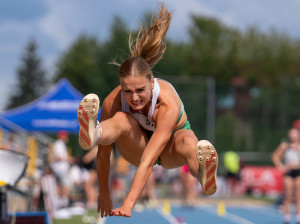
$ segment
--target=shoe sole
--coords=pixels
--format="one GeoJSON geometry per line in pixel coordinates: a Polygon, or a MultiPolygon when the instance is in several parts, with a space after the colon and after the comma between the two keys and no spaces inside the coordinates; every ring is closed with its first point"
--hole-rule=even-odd
{"type": "Polygon", "coordinates": [[[98,115],[100,101],[97,95],[95,94],[87,94],[82,100],[79,105],[77,112],[77,116],[79,124],[79,144],[82,149],[87,150],[91,149],[93,146],[94,130],[98,115]]]}
{"type": "Polygon", "coordinates": [[[216,176],[217,172],[218,160],[218,156],[216,151],[214,147],[209,141],[205,140],[202,140],[197,143],[196,153],[196,157],[199,165],[198,178],[197,178],[201,184],[203,189],[203,192],[208,195],[211,195],[215,193],[217,189],[216,176]]]}

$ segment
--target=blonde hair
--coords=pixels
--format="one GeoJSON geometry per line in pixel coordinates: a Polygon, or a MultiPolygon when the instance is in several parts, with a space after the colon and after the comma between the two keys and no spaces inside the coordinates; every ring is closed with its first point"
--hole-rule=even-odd
{"type": "Polygon", "coordinates": [[[130,57],[124,60],[124,62],[120,65],[119,74],[119,78],[124,78],[131,75],[140,76],[146,76],[150,80],[152,76],[152,72],[151,70],[158,62],[162,58],[164,53],[166,49],[166,45],[163,41],[170,24],[172,16],[170,12],[167,11],[166,5],[161,2],[159,12],[155,15],[154,13],[151,19],[149,29],[147,26],[143,27],[140,23],[140,29],[137,36],[135,42],[132,38],[130,33],[129,39],[129,43],[130,57]]]}

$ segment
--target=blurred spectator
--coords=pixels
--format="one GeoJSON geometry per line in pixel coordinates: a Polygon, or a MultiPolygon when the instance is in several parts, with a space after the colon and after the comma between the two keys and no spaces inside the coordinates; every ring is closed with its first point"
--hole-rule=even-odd
{"type": "Polygon", "coordinates": [[[57,135],[57,140],[54,142],[53,147],[54,160],[51,166],[52,169],[57,179],[57,187],[58,195],[60,200],[59,201],[60,206],[63,207],[68,206],[69,202],[68,194],[69,192],[68,182],[69,178],[68,177],[70,165],[71,158],[70,158],[67,146],[67,144],[69,140],[68,132],[64,131],[59,131],[57,135]]]}
{"type": "Polygon", "coordinates": [[[130,172],[131,170],[130,165],[122,156],[118,155],[117,156],[113,158],[114,173],[112,182],[113,196],[114,201],[116,204],[120,204],[125,198],[126,194],[129,190],[131,183],[130,176],[130,172]]]}
{"type": "Polygon", "coordinates": [[[22,149],[22,147],[18,144],[16,142],[15,137],[15,133],[10,133],[9,136],[8,140],[2,147],[3,149],[8,150],[12,150],[18,152],[23,152],[22,149]]]}
{"type": "Polygon", "coordinates": [[[84,186],[86,198],[86,207],[89,209],[96,209],[97,207],[97,199],[98,195],[97,182],[96,162],[95,160],[97,152],[98,147],[94,147],[94,148],[85,153],[81,160],[81,165],[88,173],[87,178],[85,181],[84,186]]]}
{"type": "Polygon", "coordinates": [[[240,177],[241,165],[241,161],[239,156],[236,152],[232,151],[226,151],[224,155],[224,166],[226,170],[225,178],[226,180],[226,192],[228,195],[229,196],[238,196],[240,192],[240,177]]]}
{"type": "Polygon", "coordinates": [[[284,189],[284,197],[283,201],[284,217],[285,223],[289,223],[291,219],[291,204],[294,200],[293,196],[295,196],[296,208],[296,217],[297,223],[300,223],[300,136],[298,130],[295,128],[293,128],[288,131],[288,141],[281,142],[272,155],[272,160],[275,166],[279,169],[284,173],[283,181],[284,189]]]}
{"type": "Polygon", "coordinates": [[[196,194],[195,187],[196,180],[189,172],[187,165],[186,165],[179,168],[178,168],[180,180],[181,180],[183,188],[183,206],[192,207],[190,208],[194,207],[195,203],[196,194]]]}
{"type": "Polygon", "coordinates": [[[300,130],[300,119],[296,120],[292,123],[292,128],[294,128],[300,130]]]}
{"type": "Polygon", "coordinates": [[[89,177],[88,171],[84,168],[81,165],[80,160],[78,157],[76,160],[76,163],[72,164],[69,170],[69,198],[71,203],[74,204],[78,204],[82,205],[82,201],[84,200],[85,194],[85,190],[84,188],[85,184],[89,177]]]}

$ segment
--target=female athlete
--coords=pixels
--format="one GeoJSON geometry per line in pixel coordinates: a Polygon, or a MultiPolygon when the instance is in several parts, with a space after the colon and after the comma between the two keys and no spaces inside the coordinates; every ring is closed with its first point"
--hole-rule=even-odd
{"type": "Polygon", "coordinates": [[[191,129],[182,101],[171,84],[164,80],[154,78],[152,69],[162,57],[166,48],[163,39],[169,27],[172,16],[164,4],[160,4],[158,13],[153,15],[149,28],[141,26],[135,42],[129,36],[129,48],[131,56],[124,60],[119,69],[119,78],[120,84],[107,96],[102,105],[100,122],[96,121],[100,102],[98,96],[94,94],[89,94],[83,98],[78,109],[78,119],[80,128],[79,141],[81,148],[88,150],[98,144],[97,163],[97,170],[99,185],[98,212],[103,216],[112,215],[130,217],[132,209],[140,196],[154,165],[158,164],[167,169],[175,168],[187,165],[190,173],[199,180],[203,188],[203,192],[209,195],[214,194],[217,188],[216,176],[218,161],[217,152],[210,142],[203,140],[199,141],[191,129]],[[123,204],[120,208],[113,209],[110,194],[109,183],[110,156],[112,149],[113,143],[127,161],[137,167],[131,188],[123,204]]]}

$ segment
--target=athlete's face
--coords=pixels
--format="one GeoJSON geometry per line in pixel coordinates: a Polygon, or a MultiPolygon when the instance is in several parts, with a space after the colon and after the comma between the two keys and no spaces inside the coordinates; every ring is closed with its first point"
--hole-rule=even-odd
{"type": "Polygon", "coordinates": [[[142,77],[128,76],[128,77],[120,79],[120,84],[125,97],[126,101],[130,106],[132,109],[137,110],[142,110],[147,104],[150,100],[152,95],[152,91],[154,84],[153,78],[152,77],[150,81],[147,77],[142,77]]]}
{"type": "Polygon", "coordinates": [[[291,142],[298,142],[299,140],[299,131],[297,129],[293,128],[294,129],[290,129],[288,133],[288,137],[291,142]]]}

